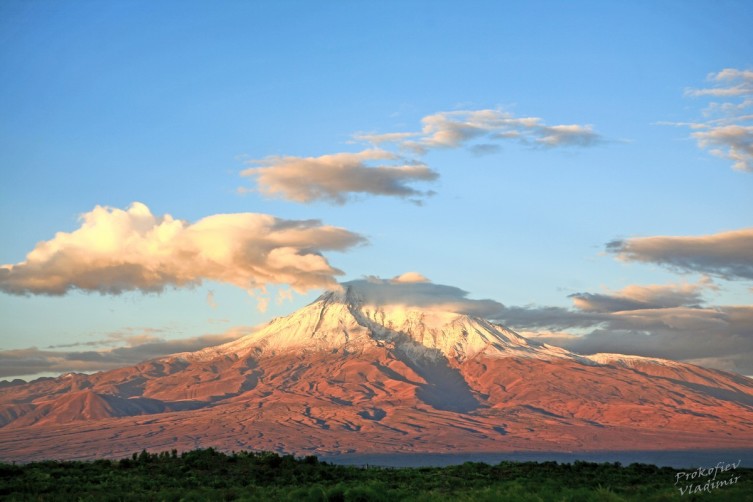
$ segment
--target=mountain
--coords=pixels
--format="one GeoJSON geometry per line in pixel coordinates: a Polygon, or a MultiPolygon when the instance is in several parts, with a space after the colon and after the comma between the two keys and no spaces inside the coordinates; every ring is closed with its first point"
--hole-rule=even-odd
{"type": "Polygon", "coordinates": [[[580,355],[525,338],[506,328],[477,317],[431,308],[415,308],[371,302],[355,287],[327,293],[308,306],[235,341],[195,352],[174,354],[129,367],[88,375],[74,374],[18,385],[0,386],[0,459],[5,461],[59,458],[123,457],[143,448],[156,451],[210,446],[225,450],[258,449],[322,455],[339,453],[636,450],[753,447],[753,381],[742,376],[666,360],[614,354],[580,355]]]}

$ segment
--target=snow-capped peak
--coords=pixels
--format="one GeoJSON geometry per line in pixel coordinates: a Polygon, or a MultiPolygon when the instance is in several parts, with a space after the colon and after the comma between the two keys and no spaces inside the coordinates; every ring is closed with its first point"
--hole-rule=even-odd
{"type": "Polygon", "coordinates": [[[361,352],[377,346],[388,344],[425,357],[435,357],[440,353],[445,357],[461,361],[481,355],[494,358],[519,357],[542,359],[574,359],[589,364],[594,364],[589,360],[565,350],[524,338],[513,331],[483,319],[439,308],[415,307],[404,305],[376,304],[363,297],[356,289],[346,286],[341,291],[327,291],[311,304],[285,317],[276,318],[264,327],[235,341],[189,354],[175,355],[194,360],[205,360],[232,354],[242,355],[251,352],[258,354],[276,354],[292,351],[336,351],[361,352]]]}

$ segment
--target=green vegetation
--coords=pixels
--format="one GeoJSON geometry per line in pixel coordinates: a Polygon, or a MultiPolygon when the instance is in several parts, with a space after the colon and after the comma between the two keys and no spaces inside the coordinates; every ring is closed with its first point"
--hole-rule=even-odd
{"type": "MultiPolygon", "coordinates": [[[[241,500],[246,501],[288,500],[295,501],[430,501],[439,500],[476,501],[622,501],[717,500],[753,501],[753,469],[738,468],[717,475],[717,481],[738,476],[736,484],[709,489],[709,493],[680,495],[679,489],[688,484],[674,484],[679,470],[642,464],[627,465],[580,462],[570,464],[523,462],[503,462],[494,466],[482,463],[471,463],[441,468],[367,468],[331,465],[312,456],[299,458],[268,453],[241,452],[227,455],[208,448],[179,454],[175,451],[156,454],[144,452],[118,461],[66,462],[48,461],[17,465],[0,463],[0,499],[10,501],[140,501],[144,500],[167,501],[241,500]]],[[[704,482],[710,478],[697,477],[704,482]]]]}

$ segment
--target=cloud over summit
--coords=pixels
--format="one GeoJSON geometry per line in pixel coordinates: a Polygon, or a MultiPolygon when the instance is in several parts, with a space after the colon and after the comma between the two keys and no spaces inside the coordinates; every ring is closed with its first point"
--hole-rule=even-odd
{"type": "Polygon", "coordinates": [[[600,293],[580,292],[569,296],[573,303],[571,308],[533,305],[509,306],[490,299],[471,299],[467,291],[454,286],[433,283],[414,272],[389,279],[371,276],[358,280],[346,282],[342,285],[351,288],[367,303],[381,305],[398,305],[420,309],[434,309],[486,318],[541,341],[584,354],[603,352],[630,354],[686,361],[702,360],[706,366],[753,374],[753,306],[707,305],[703,296],[706,291],[718,289],[707,277],[695,283],[630,285],[619,290],[600,293]],[[404,275],[413,278],[406,282],[404,275]]]}
{"type": "Polygon", "coordinates": [[[210,216],[193,223],[175,219],[169,214],[159,217],[154,216],[146,205],[136,202],[126,210],[99,206],[81,216],[81,227],[71,233],[59,232],[50,240],[38,243],[23,262],[0,266],[0,290],[13,294],[36,294],[61,295],[75,289],[110,294],[133,290],[156,293],[169,286],[177,287],[195,285],[207,280],[228,283],[246,289],[258,288],[270,284],[287,284],[299,291],[336,285],[335,277],[343,272],[332,267],[323,255],[322,251],[343,251],[366,240],[362,236],[341,228],[323,225],[317,220],[283,220],[270,215],[253,213],[221,214],[210,216]]]}
{"type": "Polygon", "coordinates": [[[467,298],[468,292],[453,286],[432,283],[425,277],[415,272],[409,272],[388,280],[373,276],[362,279],[345,282],[343,286],[351,289],[367,303],[378,305],[398,305],[420,309],[437,309],[457,313],[491,318],[504,307],[501,303],[487,299],[477,300],[467,298]]]}

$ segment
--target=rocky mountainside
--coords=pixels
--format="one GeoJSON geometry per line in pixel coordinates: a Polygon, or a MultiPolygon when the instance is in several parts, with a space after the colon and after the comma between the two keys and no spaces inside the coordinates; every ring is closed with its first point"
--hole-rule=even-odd
{"type": "Polygon", "coordinates": [[[190,353],[182,353],[115,370],[88,375],[76,374],[0,387],[0,460],[119,457],[141,450],[186,449],[211,446],[225,450],[260,449],[307,454],[402,452],[482,452],[527,450],[552,451],[753,447],[753,381],[742,376],[671,361],[614,354],[581,355],[529,340],[505,328],[476,317],[446,311],[371,303],[352,287],[339,292],[328,292],[306,307],[233,342],[190,353]]]}

